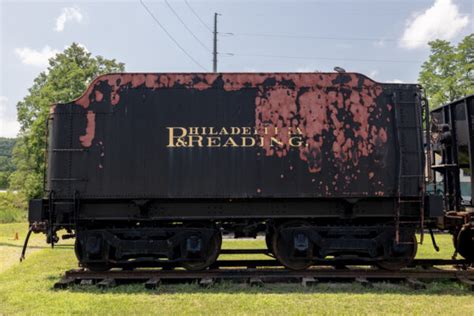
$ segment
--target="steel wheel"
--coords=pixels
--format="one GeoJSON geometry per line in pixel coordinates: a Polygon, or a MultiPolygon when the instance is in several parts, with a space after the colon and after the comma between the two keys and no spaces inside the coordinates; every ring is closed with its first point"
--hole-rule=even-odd
{"type": "Polygon", "coordinates": [[[389,251],[389,258],[385,260],[379,262],[378,261],[376,265],[380,268],[393,271],[399,270],[408,266],[414,259],[416,255],[417,249],[417,241],[416,237],[415,232],[406,232],[400,234],[400,240],[401,244],[395,246],[395,240],[391,245],[389,251]]]}
{"type": "Polygon", "coordinates": [[[474,261],[474,229],[467,225],[463,228],[462,228],[457,235],[453,235],[453,239],[456,249],[460,255],[469,261],[474,261]]]}
{"type": "MultiPolygon", "coordinates": [[[[291,221],[280,226],[273,235],[272,244],[272,250],[275,256],[280,263],[286,267],[292,270],[302,270],[307,268],[312,265],[313,245],[310,240],[306,253],[301,255],[301,257],[295,256],[294,242],[293,240],[294,235],[299,233],[297,229],[292,235],[293,237],[291,238],[282,234],[282,230],[289,228],[295,228],[295,229],[302,227],[310,225],[303,221],[291,221]]],[[[303,230],[300,233],[301,234],[305,235],[303,230]]]]}
{"type": "MultiPolygon", "coordinates": [[[[215,233],[212,235],[206,248],[205,259],[201,260],[195,260],[183,261],[181,265],[186,269],[192,271],[203,270],[207,268],[214,263],[217,259],[219,255],[222,243],[222,237],[221,232],[217,229],[215,229],[215,233]]],[[[199,228],[199,226],[203,228],[209,228],[209,226],[206,227],[204,224],[202,226],[200,225],[187,226],[194,228],[199,228]]]]}
{"type": "Polygon", "coordinates": [[[100,262],[86,263],[82,262],[83,257],[82,252],[82,248],[77,238],[74,245],[74,250],[77,258],[80,263],[81,266],[91,271],[99,272],[103,272],[111,269],[111,265],[104,261],[105,262],[100,262]]]}

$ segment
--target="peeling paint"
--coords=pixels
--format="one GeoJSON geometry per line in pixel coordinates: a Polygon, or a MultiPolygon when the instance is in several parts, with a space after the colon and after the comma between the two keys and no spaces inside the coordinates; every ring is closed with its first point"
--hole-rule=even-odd
{"type": "MultiPolygon", "coordinates": [[[[130,89],[140,88],[153,90],[170,88],[202,90],[211,89],[222,89],[226,91],[238,91],[242,89],[255,89],[255,126],[264,140],[262,154],[267,157],[275,156],[281,158],[287,156],[292,149],[298,151],[299,158],[305,162],[310,173],[319,173],[325,161],[330,161],[336,169],[347,170],[348,174],[341,175],[341,181],[347,185],[361,174],[357,169],[362,158],[370,156],[375,153],[383,156],[384,148],[390,137],[385,124],[390,121],[391,103],[384,106],[377,105],[377,98],[382,94],[383,86],[362,75],[351,73],[280,73],[204,74],[140,74],[128,73],[104,75],[94,80],[83,95],[73,103],[87,110],[87,119],[86,134],[80,137],[81,144],[85,147],[90,147],[95,135],[95,109],[92,105],[106,102],[113,107],[118,105],[123,95],[130,89]],[[305,146],[291,148],[288,143],[291,132],[300,129],[305,141],[305,146]],[[277,137],[282,140],[282,145],[271,146],[270,137],[277,137]],[[277,127],[276,134],[261,132],[268,126],[277,127]],[[332,152],[328,159],[328,147],[332,152]],[[379,122],[382,116],[384,123],[379,122]]],[[[370,178],[374,177],[373,172],[365,175],[370,178]]]]}
{"type": "Polygon", "coordinates": [[[103,99],[103,93],[98,90],[95,90],[95,99],[97,102],[101,102],[103,99]]]}
{"type": "Polygon", "coordinates": [[[86,134],[82,136],[80,136],[80,141],[83,147],[90,147],[95,136],[95,118],[96,114],[92,111],[88,111],[87,114],[87,119],[86,134]]]}

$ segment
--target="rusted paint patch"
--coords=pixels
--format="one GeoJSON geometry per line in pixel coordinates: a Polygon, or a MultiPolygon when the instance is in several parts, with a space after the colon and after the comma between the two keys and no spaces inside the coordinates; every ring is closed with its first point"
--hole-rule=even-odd
{"type": "MultiPolygon", "coordinates": [[[[265,126],[278,126],[278,138],[285,139],[288,135],[288,130],[300,129],[306,139],[307,147],[299,147],[300,158],[308,163],[309,172],[320,172],[323,158],[321,150],[325,142],[330,142],[336,164],[346,165],[349,161],[356,167],[361,157],[368,157],[376,150],[387,142],[387,133],[383,127],[378,127],[375,121],[369,122],[370,116],[378,110],[376,99],[382,91],[381,87],[372,81],[361,78],[354,74],[347,74],[344,81],[336,82],[338,74],[331,74],[323,76],[313,75],[311,80],[299,74],[295,74],[279,81],[272,87],[260,90],[256,102],[256,126],[260,131],[265,126]]],[[[277,155],[279,157],[286,156],[290,149],[286,141],[281,147],[263,146],[267,156],[277,155]]]]}
{"type": "MultiPolygon", "coordinates": [[[[153,90],[171,88],[202,90],[211,89],[222,89],[226,91],[236,91],[249,88],[256,89],[255,106],[255,126],[263,139],[263,155],[268,156],[284,157],[292,150],[298,150],[300,159],[306,162],[310,173],[319,173],[324,162],[330,156],[331,164],[337,169],[341,169],[341,177],[337,182],[339,187],[335,185],[330,188],[320,187],[327,193],[334,189],[345,190],[343,184],[348,185],[360,176],[359,164],[362,158],[371,156],[375,153],[383,153],[385,144],[390,140],[385,124],[390,121],[388,113],[392,111],[392,105],[378,106],[377,101],[383,90],[382,86],[362,75],[351,73],[316,73],[312,74],[290,73],[228,74],[129,74],[114,74],[98,77],[75,103],[87,110],[87,121],[86,134],[80,137],[81,144],[86,147],[90,147],[95,134],[95,120],[94,107],[90,108],[91,104],[106,102],[115,107],[120,101],[122,95],[129,89],[144,88],[153,90]],[[290,148],[288,140],[294,130],[300,131],[305,140],[305,147],[290,148]],[[270,146],[270,137],[276,137],[282,141],[282,145],[270,146]],[[277,128],[273,134],[262,132],[267,127],[277,128]],[[379,122],[381,117],[386,118],[383,123],[379,122]]],[[[364,177],[373,179],[373,171],[364,177]]]]}
{"type": "MultiPolygon", "coordinates": [[[[214,74],[154,74],[132,73],[125,73],[123,74],[113,74],[101,76],[95,79],[91,84],[86,91],[75,103],[87,109],[92,101],[92,96],[102,83],[106,83],[111,88],[110,95],[110,101],[112,105],[117,105],[120,100],[120,94],[130,88],[136,88],[142,86],[151,89],[155,89],[176,87],[191,88],[201,90],[211,88],[214,82],[220,75],[214,74]]],[[[102,98],[96,96],[95,101],[101,102],[102,98]]]]}
{"type": "MultiPolygon", "coordinates": [[[[266,73],[254,74],[245,73],[239,74],[199,74],[189,73],[155,74],[133,73],[119,73],[100,76],[93,81],[85,92],[75,103],[87,109],[93,100],[100,102],[97,98],[93,98],[95,91],[102,83],[106,83],[111,87],[110,100],[114,106],[119,102],[121,92],[131,88],[136,88],[142,86],[151,89],[169,88],[173,87],[203,90],[215,87],[230,91],[239,90],[243,88],[261,88],[262,91],[271,86],[310,87],[315,87],[326,88],[334,86],[334,81],[337,81],[341,74],[333,73],[317,73],[313,74],[291,73],[280,73],[270,74],[266,73]]],[[[343,84],[351,88],[357,88],[360,84],[357,80],[352,80],[343,84]]],[[[374,83],[373,81],[366,79],[366,83],[374,83]]],[[[347,74],[346,76],[357,76],[354,74],[347,74]]],[[[362,89],[370,89],[370,87],[362,87],[362,89]]],[[[377,89],[382,90],[379,85],[377,89]]]]}
{"type": "Polygon", "coordinates": [[[95,136],[95,118],[96,114],[92,111],[87,111],[87,119],[86,134],[81,136],[80,137],[80,141],[83,147],[90,147],[95,136]]]}
{"type": "Polygon", "coordinates": [[[103,93],[98,90],[95,90],[95,99],[97,102],[101,102],[103,99],[103,93]]]}

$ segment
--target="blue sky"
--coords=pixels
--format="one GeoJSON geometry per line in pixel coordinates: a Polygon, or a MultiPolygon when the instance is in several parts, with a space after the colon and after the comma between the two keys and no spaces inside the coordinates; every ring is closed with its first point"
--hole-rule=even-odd
{"type": "MultiPolygon", "coordinates": [[[[218,72],[331,71],[337,65],[349,71],[361,72],[380,82],[416,82],[421,63],[430,55],[426,42],[436,38],[442,38],[456,43],[466,35],[474,32],[474,0],[374,1],[329,1],[207,1],[187,0],[189,7],[184,0],[168,0],[168,3],[205,47],[194,38],[174,14],[165,1],[142,0],[158,20],[187,52],[209,72],[212,68],[212,55],[206,48],[212,48],[212,34],[206,27],[212,26],[214,12],[219,12],[218,23],[218,49],[219,53],[218,72]],[[206,24],[201,23],[190,7],[206,24]]],[[[185,55],[157,24],[138,0],[130,1],[0,1],[0,136],[15,137],[19,127],[16,121],[16,103],[25,96],[35,77],[47,68],[47,59],[73,42],[81,43],[93,54],[115,59],[125,63],[127,72],[200,72],[204,70],[185,55]]]]}

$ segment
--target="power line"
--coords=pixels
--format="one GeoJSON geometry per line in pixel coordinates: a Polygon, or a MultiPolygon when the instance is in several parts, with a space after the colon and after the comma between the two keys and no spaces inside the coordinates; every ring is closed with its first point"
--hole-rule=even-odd
{"type": "Polygon", "coordinates": [[[348,61],[369,62],[402,63],[422,63],[422,61],[408,60],[397,60],[375,59],[371,59],[349,58],[344,58],[324,57],[302,56],[275,55],[260,54],[232,53],[227,53],[228,56],[256,57],[270,58],[289,59],[315,60],[327,60],[348,61]]]}
{"type": "MultiPolygon", "coordinates": [[[[226,33],[231,34],[235,36],[250,37],[254,37],[277,38],[284,38],[305,39],[309,39],[332,40],[355,41],[378,41],[393,42],[397,42],[401,40],[393,38],[386,38],[356,37],[338,37],[322,36],[306,35],[284,34],[259,33],[258,33],[226,33]]],[[[409,40],[403,40],[409,42],[417,42],[424,43],[427,41],[409,40]]]]}
{"type": "Polygon", "coordinates": [[[198,41],[201,46],[209,52],[211,52],[211,50],[198,38],[186,24],[182,19],[172,7],[167,0],[165,0],[165,3],[181,23],[192,36],[198,41]]]}
{"type": "Polygon", "coordinates": [[[202,69],[206,72],[208,70],[204,67],[187,52],[174,38],[159,21],[142,0],[140,0],[140,3],[153,19],[156,23],[168,36],[178,47],[186,56],[202,69]]]}
{"type": "Polygon", "coordinates": [[[190,5],[187,0],[184,0],[186,4],[188,7],[196,17],[209,31],[209,32],[213,32],[212,30],[201,18],[190,5]]]}

